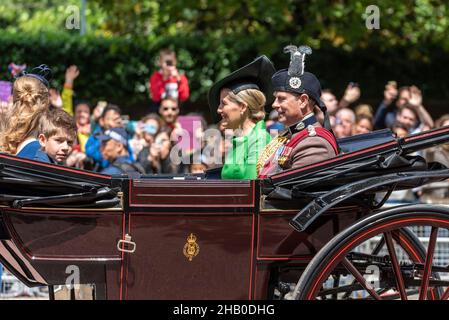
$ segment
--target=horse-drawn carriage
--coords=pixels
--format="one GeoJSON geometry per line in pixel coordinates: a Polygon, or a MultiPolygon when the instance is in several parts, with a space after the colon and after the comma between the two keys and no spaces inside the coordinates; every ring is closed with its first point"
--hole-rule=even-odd
{"type": "Polygon", "coordinates": [[[212,173],[178,176],[111,176],[27,160],[0,154],[0,262],[27,286],[49,286],[50,298],[58,298],[55,287],[76,284],[68,297],[82,296],[94,299],[409,299],[448,299],[449,293],[448,264],[437,263],[433,258],[441,233],[449,229],[449,207],[434,205],[404,205],[385,209],[383,205],[394,190],[413,188],[449,178],[449,169],[437,163],[427,163],[413,152],[449,141],[449,128],[445,127],[398,140],[387,130],[339,141],[344,152],[335,158],[308,166],[283,172],[264,180],[220,180],[212,173]],[[424,243],[415,230],[429,230],[428,243],[424,243]]]}

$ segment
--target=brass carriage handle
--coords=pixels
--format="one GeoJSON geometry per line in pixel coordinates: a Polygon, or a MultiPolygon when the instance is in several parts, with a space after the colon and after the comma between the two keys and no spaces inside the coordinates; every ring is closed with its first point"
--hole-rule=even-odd
{"type": "Polygon", "coordinates": [[[117,249],[121,252],[134,253],[136,249],[136,243],[130,240],[132,239],[130,235],[128,234],[126,234],[124,240],[119,240],[117,244],[117,249]]]}

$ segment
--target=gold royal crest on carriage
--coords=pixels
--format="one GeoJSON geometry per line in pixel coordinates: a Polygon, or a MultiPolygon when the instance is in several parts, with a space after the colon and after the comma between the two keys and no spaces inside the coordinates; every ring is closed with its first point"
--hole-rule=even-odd
{"type": "Polygon", "coordinates": [[[197,240],[196,236],[192,233],[187,237],[187,243],[184,245],[183,252],[186,258],[190,261],[196,256],[197,256],[200,250],[199,246],[196,241],[197,240]]]}

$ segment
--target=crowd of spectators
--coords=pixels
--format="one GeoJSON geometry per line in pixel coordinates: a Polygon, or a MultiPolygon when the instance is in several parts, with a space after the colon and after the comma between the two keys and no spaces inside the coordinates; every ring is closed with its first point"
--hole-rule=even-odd
{"type": "MultiPolygon", "coordinates": [[[[181,103],[189,99],[189,86],[187,77],[178,70],[175,52],[165,49],[160,52],[158,63],[160,69],[155,71],[149,79],[149,88],[151,103],[148,114],[139,120],[131,120],[123,114],[120,106],[102,100],[94,106],[88,101],[74,99],[77,78],[82,75],[76,66],[69,66],[65,73],[65,81],[61,92],[52,87],[49,91],[49,99],[52,106],[63,110],[73,118],[76,129],[76,136],[68,154],[57,162],[70,166],[109,174],[138,172],[145,174],[174,174],[199,173],[212,168],[221,166],[227,146],[224,131],[220,123],[208,125],[201,114],[193,114],[181,115],[181,103]],[[182,159],[182,161],[174,161],[173,154],[182,159]],[[191,136],[185,137],[185,128],[191,136]]],[[[341,99],[337,99],[331,89],[323,89],[321,99],[326,105],[333,131],[337,138],[344,138],[377,130],[388,128],[398,137],[402,137],[434,128],[449,125],[449,113],[435,121],[425,108],[421,91],[415,85],[398,87],[396,81],[391,81],[386,84],[380,104],[376,107],[358,103],[361,95],[361,89],[357,83],[349,83],[341,99]]],[[[443,145],[422,153],[429,161],[438,161],[449,167],[449,145],[443,145]]],[[[266,120],[267,130],[273,135],[284,129],[282,124],[278,121],[276,111],[271,111],[266,120]]],[[[0,114],[5,115],[11,106],[11,102],[0,102],[0,114]]],[[[50,138],[44,135],[41,140],[50,138]]],[[[319,110],[316,115],[320,118],[319,110]]]]}
{"type": "MultiPolygon", "coordinates": [[[[368,133],[374,130],[390,129],[396,138],[403,138],[409,135],[449,125],[449,114],[445,114],[435,121],[424,106],[422,93],[416,85],[398,87],[396,81],[389,81],[385,86],[382,102],[375,108],[366,104],[357,104],[361,91],[357,83],[349,83],[342,98],[339,102],[333,92],[327,89],[323,90],[321,99],[325,103],[330,114],[331,126],[337,138],[344,138],[360,134],[368,133]]],[[[434,187],[432,185],[414,190],[395,191],[389,198],[389,202],[396,203],[425,201],[426,202],[446,202],[449,197],[449,185],[445,182],[434,187]]],[[[449,144],[445,144],[417,153],[429,162],[438,162],[449,167],[449,144]]]]}
{"type": "Polygon", "coordinates": [[[331,90],[325,89],[322,93],[322,100],[325,104],[330,115],[331,123],[334,132],[338,138],[348,137],[354,135],[387,128],[391,129],[397,137],[403,137],[409,134],[417,133],[428,130],[435,127],[432,117],[423,105],[423,99],[421,91],[414,85],[397,88],[397,82],[391,81],[386,84],[384,92],[384,96],[379,106],[375,110],[372,106],[365,104],[355,104],[360,97],[361,91],[357,83],[350,83],[346,89],[344,95],[339,102],[331,90]]]}

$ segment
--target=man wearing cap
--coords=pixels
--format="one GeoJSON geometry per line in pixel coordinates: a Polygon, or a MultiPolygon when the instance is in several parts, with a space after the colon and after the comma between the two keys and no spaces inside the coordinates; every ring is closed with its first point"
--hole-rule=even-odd
{"type": "Polygon", "coordinates": [[[329,122],[324,103],[320,100],[321,92],[321,86],[316,76],[308,72],[304,72],[304,60],[306,54],[311,54],[311,49],[306,46],[295,47],[289,46],[283,50],[291,54],[290,68],[280,70],[273,75],[272,80],[275,100],[272,105],[279,115],[279,121],[285,125],[287,129],[281,133],[267,145],[259,159],[257,166],[259,178],[264,178],[285,170],[302,167],[334,157],[338,154],[338,145],[332,132],[328,130],[329,122]],[[317,105],[324,114],[324,129],[315,117],[314,110],[317,105]]]}
{"type": "MultiPolygon", "coordinates": [[[[93,159],[94,163],[94,171],[102,171],[100,170],[109,166],[108,161],[103,158],[100,151],[101,143],[98,139],[98,136],[103,134],[107,130],[114,128],[122,128],[124,127],[121,116],[121,110],[119,106],[112,104],[107,104],[104,108],[102,113],[99,119],[99,126],[96,126],[91,135],[86,142],[85,148],[87,156],[93,159]]],[[[130,144],[128,144],[128,152],[131,163],[134,161],[133,151],[130,144]]]]}
{"type": "Polygon", "coordinates": [[[143,170],[129,159],[127,133],[125,129],[121,128],[111,128],[113,129],[106,130],[103,135],[98,136],[98,140],[101,142],[101,153],[104,159],[108,161],[109,165],[100,172],[102,173],[111,175],[115,174],[134,173],[143,173],[143,170]]]}

